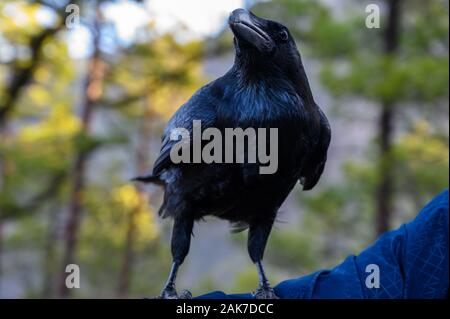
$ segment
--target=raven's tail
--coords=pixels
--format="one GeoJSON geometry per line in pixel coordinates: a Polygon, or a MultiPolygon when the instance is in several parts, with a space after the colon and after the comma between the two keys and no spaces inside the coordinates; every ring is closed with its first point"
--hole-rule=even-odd
{"type": "Polygon", "coordinates": [[[152,183],[163,186],[165,185],[164,181],[159,178],[159,176],[156,176],[152,174],[147,174],[149,175],[138,176],[131,179],[131,181],[135,181],[147,183],[152,183]]]}

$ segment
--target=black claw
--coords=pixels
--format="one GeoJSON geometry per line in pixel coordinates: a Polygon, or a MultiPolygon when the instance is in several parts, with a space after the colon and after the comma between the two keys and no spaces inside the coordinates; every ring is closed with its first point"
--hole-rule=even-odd
{"type": "Polygon", "coordinates": [[[192,293],[188,290],[184,290],[179,294],[178,295],[175,289],[176,288],[165,288],[161,293],[159,296],[152,298],[144,298],[147,299],[192,299],[192,293]]]}
{"type": "Polygon", "coordinates": [[[177,293],[175,288],[173,287],[167,287],[163,289],[159,297],[159,299],[179,299],[179,297],[177,293]]]}
{"type": "Polygon", "coordinates": [[[277,297],[274,291],[270,286],[262,287],[260,286],[253,294],[253,296],[257,299],[279,299],[278,295],[277,297]]]}
{"type": "Polygon", "coordinates": [[[192,299],[192,293],[188,290],[184,290],[180,293],[179,298],[180,299],[192,299]]]}

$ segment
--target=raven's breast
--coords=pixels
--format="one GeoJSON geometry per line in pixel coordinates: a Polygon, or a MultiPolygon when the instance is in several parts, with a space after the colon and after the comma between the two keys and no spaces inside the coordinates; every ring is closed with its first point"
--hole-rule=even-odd
{"type": "Polygon", "coordinates": [[[265,128],[266,147],[265,151],[271,161],[276,161],[276,170],[269,173],[263,173],[261,168],[270,165],[259,157],[259,140],[261,136],[257,133],[257,159],[256,163],[249,161],[250,146],[246,142],[244,149],[244,163],[225,164],[212,166],[203,172],[210,178],[214,175],[214,182],[204,186],[198,194],[202,194],[201,206],[205,215],[210,214],[233,221],[248,221],[256,214],[270,214],[278,208],[298,181],[303,159],[307,151],[308,116],[300,97],[288,88],[281,89],[264,86],[260,87],[251,87],[224,98],[218,109],[218,126],[226,136],[226,129],[254,129],[256,133],[265,128]],[[277,135],[277,140],[269,138],[275,128],[277,135]],[[275,147],[270,143],[277,143],[275,147]]]}

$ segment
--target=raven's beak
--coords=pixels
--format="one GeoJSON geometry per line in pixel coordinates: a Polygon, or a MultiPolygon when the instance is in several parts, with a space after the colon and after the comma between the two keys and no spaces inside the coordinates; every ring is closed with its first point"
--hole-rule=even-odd
{"type": "Polygon", "coordinates": [[[271,53],[275,47],[274,41],[271,38],[263,29],[262,27],[265,21],[247,10],[243,9],[235,9],[230,15],[229,20],[229,24],[232,31],[238,41],[243,40],[250,44],[255,46],[260,52],[267,53],[271,53]]]}

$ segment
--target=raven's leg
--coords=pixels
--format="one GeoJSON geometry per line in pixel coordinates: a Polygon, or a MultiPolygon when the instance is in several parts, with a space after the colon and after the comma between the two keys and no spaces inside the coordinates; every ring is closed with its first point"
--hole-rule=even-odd
{"type": "Polygon", "coordinates": [[[262,299],[273,299],[277,298],[266,277],[262,263],[263,255],[269,234],[270,234],[273,223],[273,219],[271,219],[250,224],[249,230],[248,243],[248,251],[251,259],[256,265],[259,277],[259,285],[258,289],[254,293],[255,298],[262,299]]]}
{"type": "Polygon", "coordinates": [[[189,217],[185,216],[178,216],[174,218],[174,224],[172,234],[171,245],[171,249],[173,260],[172,267],[167,281],[161,293],[160,297],[166,299],[174,299],[178,297],[175,287],[176,276],[180,265],[182,264],[189,250],[192,230],[193,228],[193,219],[189,217]]]}

